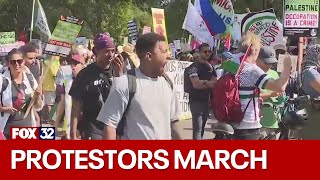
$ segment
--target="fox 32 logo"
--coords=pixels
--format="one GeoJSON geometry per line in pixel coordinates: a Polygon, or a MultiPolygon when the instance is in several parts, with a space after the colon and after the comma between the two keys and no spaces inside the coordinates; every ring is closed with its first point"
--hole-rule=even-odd
{"type": "Polygon", "coordinates": [[[55,140],[56,132],[54,127],[14,127],[12,128],[11,129],[11,139],[30,140],[55,140]]]}

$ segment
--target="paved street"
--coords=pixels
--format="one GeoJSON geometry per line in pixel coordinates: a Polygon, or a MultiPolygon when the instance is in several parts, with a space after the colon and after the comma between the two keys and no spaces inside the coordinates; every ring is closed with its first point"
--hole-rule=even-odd
{"type": "MultiPolygon", "coordinates": [[[[191,140],[192,138],[192,121],[191,119],[189,120],[183,120],[178,123],[181,123],[183,130],[183,138],[187,140],[191,140]]],[[[210,130],[210,123],[215,122],[215,120],[210,119],[209,118],[206,126],[204,135],[204,139],[212,139],[214,136],[212,132],[210,130]]],[[[51,127],[51,125],[47,124],[42,125],[46,127],[51,127]]],[[[61,137],[59,136],[59,132],[57,132],[58,138],[57,136],[58,141],[61,137]]],[[[61,131],[61,128],[58,128],[58,131],[61,131]]]]}
{"type": "MultiPolygon", "coordinates": [[[[182,124],[183,130],[183,135],[184,139],[192,139],[192,121],[191,119],[189,120],[184,120],[179,122],[182,124]]],[[[209,119],[208,120],[208,121],[206,125],[204,136],[204,139],[212,139],[214,136],[212,132],[211,130],[210,132],[210,123],[215,122],[215,120],[209,119]]]]}

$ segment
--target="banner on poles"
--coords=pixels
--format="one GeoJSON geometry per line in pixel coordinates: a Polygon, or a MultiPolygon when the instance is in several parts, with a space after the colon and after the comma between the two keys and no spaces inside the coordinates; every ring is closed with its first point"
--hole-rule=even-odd
{"type": "Polygon", "coordinates": [[[287,36],[314,37],[317,36],[318,29],[319,25],[319,0],[283,0],[284,4],[283,8],[284,12],[284,35],[287,36]]]}
{"type": "Polygon", "coordinates": [[[189,98],[188,94],[184,92],[184,70],[189,66],[193,63],[192,62],[173,60],[171,60],[166,63],[165,70],[166,73],[169,77],[173,83],[175,88],[176,96],[178,96],[180,110],[182,113],[180,117],[180,120],[185,120],[190,119],[192,118],[190,109],[189,104],[189,98]]]}

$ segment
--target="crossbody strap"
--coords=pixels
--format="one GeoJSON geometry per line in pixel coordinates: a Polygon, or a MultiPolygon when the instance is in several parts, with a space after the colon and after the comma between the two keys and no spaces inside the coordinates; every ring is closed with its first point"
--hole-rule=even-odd
{"type": "Polygon", "coordinates": [[[242,70],[243,69],[245,60],[248,56],[251,51],[252,45],[251,43],[250,45],[247,49],[245,54],[240,61],[240,64],[238,69],[235,75],[235,76],[237,79],[242,70]]]}

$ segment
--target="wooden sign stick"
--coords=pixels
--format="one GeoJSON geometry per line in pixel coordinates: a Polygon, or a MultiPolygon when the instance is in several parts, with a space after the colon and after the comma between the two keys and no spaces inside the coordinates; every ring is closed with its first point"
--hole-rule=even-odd
{"type": "MultiPolygon", "coordinates": [[[[45,72],[41,77],[38,87],[41,87],[42,89],[43,82],[45,78],[48,74],[51,67],[55,60],[55,56],[52,56],[48,65],[45,72]]],[[[25,114],[24,117],[25,119],[28,116],[35,102],[35,96],[33,96],[29,104],[25,114]]]]}

